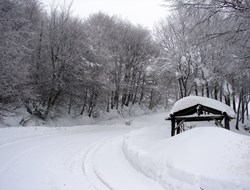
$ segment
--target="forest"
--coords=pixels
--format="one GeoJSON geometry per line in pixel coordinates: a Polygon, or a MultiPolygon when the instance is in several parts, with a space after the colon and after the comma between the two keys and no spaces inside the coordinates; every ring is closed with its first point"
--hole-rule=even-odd
{"type": "Polygon", "coordinates": [[[100,12],[90,15],[84,19],[77,18],[72,12],[70,4],[52,6],[49,12],[45,10],[43,5],[37,0],[0,0],[0,122],[5,116],[6,111],[13,112],[18,109],[23,108],[34,117],[44,120],[61,116],[65,114],[82,115],[97,118],[103,113],[115,110],[122,115],[123,111],[137,105],[142,109],[153,110],[161,108],[167,109],[178,99],[191,95],[209,97],[223,102],[233,107],[237,115],[237,121],[244,123],[248,118],[249,112],[248,108],[250,97],[250,0],[167,0],[163,1],[163,9],[169,7],[171,14],[158,22],[152,31],[140,25],[135,25],[119,17],[100,12]]]}

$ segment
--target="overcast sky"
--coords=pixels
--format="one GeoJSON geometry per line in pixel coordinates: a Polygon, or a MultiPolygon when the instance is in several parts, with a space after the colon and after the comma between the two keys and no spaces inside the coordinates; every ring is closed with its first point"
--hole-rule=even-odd
{"type": "MultiPolygon", "coordinates": [[[[164,8],[160,6],[164,1],[162,0],[74,0],[72,9],[74,14],[84,18],[88,16],[89,14],[94,13],[101,11],[109,14],[110,15],[117,15],[121,17],[130,21],[135,24],[140,24],[149,28],[152,29],[155,22],[162,18],[166,16],[167,12],[164,8]]],[[[46,6],[47,10],[53,2],[63,3],[65,0],[39,0],[46,6]]],[[[71,0],[67,0],[65,2],[71,2],[71,0]]]]}

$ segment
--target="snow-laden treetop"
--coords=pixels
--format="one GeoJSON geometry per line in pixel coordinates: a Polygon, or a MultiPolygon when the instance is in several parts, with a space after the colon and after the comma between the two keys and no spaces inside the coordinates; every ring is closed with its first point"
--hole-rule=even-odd
{"type": "Polygon", "coordinates": [[[180,111],[193,106],[197,105],[201,105],[207,107],[209,107],[222,112],[223,113],[225,112],[229,117],[234,118],[235,118],[235,113],[233,109],[229,106],[221,102],[214,99],[204,97],[196,96],[187,96],[189,97],[185,97],[177,101],[174,105],[171,111],[171,114],[173,114],[180,111]]]}

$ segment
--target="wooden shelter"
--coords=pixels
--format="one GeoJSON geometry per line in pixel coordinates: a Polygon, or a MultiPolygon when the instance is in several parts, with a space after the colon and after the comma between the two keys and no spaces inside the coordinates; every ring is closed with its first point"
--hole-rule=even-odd
{"type": "Polygon", "coordinates": [[[183,131],[185,130],[184,127],[184,122],[208,121],[214,121],[217,126],[223,127],[229,130],[230,130],[230,120],[234,118],[235,117],[235,113],[233,109],[225,104],[216,100],[208,98],[195,96],[190,96],[182,99],[176,102],[167,120],[171,120],[171,136],[173,136],[177,133],[178,134],[183,131]],[[222,123],[222,122],[224,119],[224,127],[222,123]]]}

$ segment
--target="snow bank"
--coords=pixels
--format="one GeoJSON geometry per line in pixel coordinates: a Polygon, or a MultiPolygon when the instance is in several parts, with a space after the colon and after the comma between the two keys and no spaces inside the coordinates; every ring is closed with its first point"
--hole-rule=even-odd
{"type": "Polygon", "coordinates": [[[138,130],[129,134],[124,138],[123,149],[128,160],[139,170],[158,181],[165,187],[168,189],[191,190],[199,189],[210,190],[229,190],[250,189],[250,138],[247,136],[237,134],[227,130],[215,127],[205,127],[193,129],[171,138],[163,138],[167,131],[167,129],[162,128],[152,130],[147,128],[138,130]]]}
{"type": "Polygon", "coordinates": [[[222,112],[226,112],[230,117],[235,118],[235,113],[233,109],[227,105],[221,102],[210,98],[195,96],[187,96],[189,97],[185,97],[177,101],[174,105],[171,111],[171,115],[172,114],[179,111],[187,108],[190,107],[194,106],[198,104],[218,110],[222,112]]]}

